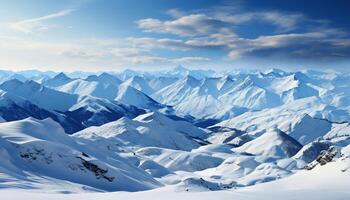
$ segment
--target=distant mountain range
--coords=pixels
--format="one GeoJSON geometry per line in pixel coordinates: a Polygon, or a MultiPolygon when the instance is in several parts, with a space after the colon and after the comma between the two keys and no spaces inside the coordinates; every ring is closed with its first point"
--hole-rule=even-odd
{"type": "Polygon", "coordinates": [[[32,71],[13,72],[9,71],[0,71],[0,184],[3,188],[41,189],[71,192],[80,191],[137,191],[153,189],[164,186],[172,191],[192,191],[221,190],[244,187],[283,178],[296,173],[295,177],[301,177],[300,173],[311,173],[306,170],[323,172],[322,167],[341,163],[345,166],[342,173],[349,173],[350,117],[350,74],[333,72],[304,71],[290,72],[274,69],[263,72],[253,71],[216,72],[211,70],[190,70],[180,66],[168,71],[142,72],[128,70],[118,73],[88,73],[82,72],[64,73],[32,71]]]}

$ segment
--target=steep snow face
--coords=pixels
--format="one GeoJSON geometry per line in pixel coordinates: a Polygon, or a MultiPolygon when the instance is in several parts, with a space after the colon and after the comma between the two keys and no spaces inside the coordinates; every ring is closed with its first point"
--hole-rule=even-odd
{"type": "Polygon", "coordinates": [[[48,87],[53,88],[61,86],[68,83],[73,80],[75,79],[72,79],[62,72],[58,74],[54,77],[46,80],[42,82],[42,84],[48,87]]]}
{"type": "Polygon", "coordinates": [[[281,131],[277,129],[272,129],[263,134],[259,137],[251,141],[246,143],[240,147],[236,148],[237,151],[250,153],[256,155],[267,155],[272,157],[276,156],[277,157],[291,157],[295,155],[303,146],[294,139],[281,131]]]}
{"type": "MultiPolygon", "coordinates": [[[[126,163],[123,158],[116,155],[113,156],[113,161],[108,161],[111,155],[107,152],[104,156],[100,156],[102,152],[94,152],[93,148],[83,144],[79,144],[72,138],[67,135],[59,125],[50,119],[44,120],[38,120],[31,118],[19,121],[0,124],[0,155],[7,162],[1,162],[0,167],[1,174],[5,173],[20,184],[22,181],[41,181],[43,176],[49,179],[57,179],[57,182],[64,184],[64,181],[86,185],[98,189],[106,191],[116,191],[120,190],[129,191],[136,191],[154,188],[161,185],[144,172],[126,163]]],[[[31,188],[30,183],[26,187],[31,188]]]]}
{"type": "Polygon", "coordinates": [[[141,77],[134,76],[122,83],[119,79],[111,75],[103,72],[100,76],[92,75],[85,79],[86,80],[78,79],[74,80],[66,84],[56,88],[58,90],[66,93],[75,94],[82,96],[92,96],[100,98],[104,98],[113,101],[117,101],[124,104],[136,106],[144,109],[157,110],[166,107],[160,104],[144,93],[153,93],[153,89],[147,85],[149,84],[141,77]]]}
{"type": "Polygon", "coordinates": [[[0,85],[0,88],[8,93],[16,95],[28,100],[42,108],[49,110],[53,110],[64,111],[68,110],[77,100],[77,96],[73,96],[66,93],[61,92],[47,88],[40,84],[36,82],[32,81],[21,82],[15,79],[13,80],[7,81],[0,85]]]}
{"type": "Polygon", "coordinates": [[[289,134],[289,135],[297,140],[302,144],[304,145],[313,141],[319,137],[321,137],[330,131],[332,126],[332,123],[326,120],[320,119],[316,119],[306,114],[298,121],[298,122],[293,125],[289,134]]]}
{"type": "Polygon", "coordinates": [[[328,141],[314,141],[312,142],[307,144],[303,146],[303,147],[297,154],[293,156],[293,158],[300,159],[308,163],[314,161],[321,152],[321,151],[326,150],[332,145],[332,143],[328,141]]]}
{"type": "MultiPolygon", "coordinates": [[[[10,80],[0,85],[0,88],[7,92],[9,96],[17,99],[21,98],[31,102],[36,105],[42,108],[53,111],[59,111],[64,112],[70,110],[75,110],[81,107],[78,106],[81,99],[90,99],[90,103],[94,102],[94,103],[98,102],[98,98],[87,97],[81,98],[77,95],[73,95],[66,93],[58,91],[45,87],[42,85],[33,81],[21,82],[17,80],[10,80]]],[[[113,103],[106,100],[100,100],[100,102],[104,102],[107,104],[112,105],[113,103]]],[[[85,106],[90,106],[89,104],[85,106]]]]}
{"type": "Polygon", "coordinates": [[[9,78],[9,77],[14,74],[13,73],[13,72],[5,70],[0,70],[0,83],[2,83],[10,79],[9,78]]]}
{"type": "Polygon", "coordinates": [[[73,133],[87,127],[94,125],[101,125],[108,122],[116,120],[124,116],[132,118],[144,113],[144,111],[133,106],[129,106],[110,101],[106,99],[89,96],[81,96],[66,93],[47,88],[33,81],[23,83],[17,80],[12,80],[3,83],[0,87],[8,91],[2,95],[5,99],[3,101],[5,105],[1,112],[3,118],[9,121],[21,119],[31,116],[40,119],[50,117],[61,124],[63,126],[67,133],[73,133]],[[18,111],[14,114],[12,111],[18,111]]]}
{"type": "Polygon", "coordinates": [[[150,87],[148,82],[142,77],[138,76],[134,76],[130,78],[122,83],[122,84],[126,86],[122,86],[125,87],[130,86],[146,94],[147,95],[152,95],[154,92],[154,90],[150,87]]]}
{"type": "Polygon", "coordinates": [[[118,89],[118,93],[115,99],[116,101],[129,105],[134,105],[134,106],[146,109],[154,110],[162,108],[166,107],[165,106],[157,102],[150,97],[138,90],[126,84],[121,84],[118,89]]]}
{"type": "Polygon", "coordinates": [[[157,91],[158,91],[172,84],[178,80],[178,78],[166,77],[158,77],[154,78],[149,78],[148,81],[149,86],[151,87],[154,92],[157,91]]]}
{"type": "MultiPolygon", "coordinates": [[[[159,113],[149,113],[144,115],[139,116],[133,120],[122,118],[116,121],[105,124],[99,127],[90,127],[74,134],[74,137],[84,138],[90,140],[98,140],[105,141],[103,140],[113,141],[114,145],[121,146],[147,147],[148,146],[184,150],[190,150],[199,147],[199,143],[190,138],[198,138],[205,137],[205,132],[198,128],[186,122],[175,121],[168,118],[159,113]]],[[[109,144],[108,142],[105,146],[109,144]]]]}
{"type": "Polygon", "coordinates": [[[92,82],[93,81],[101,83],[107,85],[112,85],[116,86],[120,85],[122,81],[119,79],[117,77],[105,72],[104,72],[97,76],[95,75],[91,75],[89,76],[84,80],[92,82]]]}
{"type": "MultiPolygon", "coordinates": [[[[173,70],[159,72],[157,73],[153,73],[157,76],[173,77],[180,78],[184,77],[189,75],[194,77],[198,79],[201,79],[207,77],[211,77],[216,76],[217,72],[216,72],[212,70],[208,70],[192,69],[188,69],[182,66],[178,66],[172,69],[173,70]]],[[[146,75],[145,73],[144,75],[146,75]]]]}
{"type": "Polygon", "coordinates": [[[236,78],[227,75],[220,78],[205,78],[201,80],[197,80],[189,75],[174,83],[155,93],[153,97],[162,103],[173,105],[175,109],[182,113],[187,113],[199,118],[228,119],[236,114],[229,111],[234,107],[239,108],[247,108],[236,113],[238,115],[248,110],[259,110],[278,106],[284,103],[311,96],[318,96],[317,90],[298,80],[295,75],[287,75],[283,76],[279,75],[271,76],[251,74],[245,76],[237,76],[236,78]],[[195,110],[192,108],[195,102],[197,106],[195,110]]]}
{"type": "Polygon", "coordinates": [[[236,86],[223,95],[219,97],[219,100],[228,104],[234,105],[242,107],[247,107],[254,110],[272,107],[276,106],[281,105],[281,101],[278,95],[258,86],[253,80],[251,76],[248,76],[241,82],[236,86]]]}
{"type": "Polygon", "coordinates": [[[161,102],[169,105],[173,105],[178,114],[183,115],[189,114],[196,117],[202,118],[211,114],[212,113],[216,113],[220,111],[220,109],[224,107],[223,103],[216,98],[218,90],[217,87],[219,79],[213,78],[207,78],[202,81],[200,81],[190,76],[186,76],[186,77],[174,83],[155,93],[153,96],[161,102]]]}
{"type": "Polygon", "coordinates": [[[319,90],[315,89],[316,86],[314,86],[306,81],[303,81],[303,78],[300,78],[300,76],[306,76],[304,75],[293,74],[291,77],[293,78],[294,82],[296,85],[289,83],[290,84],[285,84],[285,86],[294,86],[288,89],[289,90],[284,90],[282,94],[282,97],[285,102],[288,102],[293,101],[297,99],[309,97],[314,96],[319,96],[319,90]]]}
{"type": "MultiPolygon", "coordinates": [[[[309,97],[296,100],[290,103],[287,103],[281,106],[273,108],[260,111],[252,112],[247,112],[239,116],[220,122],[217,126],[236,128],[236,129],[245,130],[249,131],[253,135],[269,128],[277,126],[279,129],[288,134],[291,132],[295,124],[299,123],[303,120],[307,120],[309,118],[305,118],[305,112],[309,115],[314,118],[332,118],[329,114],[331,113],[332,109],[321,102],[318,98],[314,97],[309,97]]],[[[327,125],[319,126],[325,130],[320,131],[319,136],[322,136],[328,129],[327,125]]],[[[307,133],[303,131],[298,130],[300,138],[303,135],[307,136],[308,134],[313,135],[318,133],[307,133]]],[[[309,129],[320,130],[318,127],[306,127],[309,129]]],[[[317,126],[317,122],[312,124],[317,126]]],[[[322,123],[323,121],[320,122],[323,124],[328,124],[326,123],[322,123]]],[[[316,136],[311,136],[312,138],[316,136]]]]}
{"type": "Polygon", "coordinates": [[[171,105],[175,105],[179,103],[188,96],[193,93],[193,89],[199,86],[200,82],[196,79],[195,78],[190,76],[187,76],[172,84],[155,93],[153,96],[155,99],[165,104],[171,105]]]}
{"type": "Polygon", "coordinates": [[[20,81],[24,81],[23,82],[28,80],[29,79],[21,74],[16,73],[9,71],[0,70],[0,83],[2,83],[9,80],[16,79],[20,81]]]}
{"type": "Polygon", "coordinates": [[[89,95],[101,98],[105,98],[111,100],[112,100],[116,97],[118,92],[118,88],[121,83],[121,81],[116,77],[107,73],[103,73],[98,76],[94,75],[92,75],[83,80],[84,79],[77,79],[68,83],[55,88],[56,89],[60,91],[72,94],[85,95],[89,95]]]}
{"type": "Polygon", "coordinates": [[[66,84],[56,88],[58,90],[66,93],[82,95],[84,96],[89,95],[101,98],[105,98],[111,100],[112,100],[116,97],[118,90],[118,86],[111,84],[105,84],[95,81],[86,81],[81,79],[77,79],[75,80],[70,82],[66,84]]]}
{"type": "Polygon", "coordinates": [[[55,114],[50,112],[35,105],[31,103],[31,102],[14,95],[8,94],[7,92],[1,91],[0,92],[0,115],[2,120],[5,121],[9,121],[20,120],[29,117],[34,117],[38,119],[44,119],[50,117],[54,119],[57,119],[55,114]]]}

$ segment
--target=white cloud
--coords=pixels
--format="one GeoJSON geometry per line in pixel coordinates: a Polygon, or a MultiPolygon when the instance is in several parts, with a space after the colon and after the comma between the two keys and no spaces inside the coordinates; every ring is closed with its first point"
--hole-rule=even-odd
{"type": "Polygon", "coordinates": [[[260,12],[250,12],[234,14],[230,13],[213,13],[214,17],[225,22],[229,23],[233,25],[238,25],[246,23],[253,21],[257,21],[264,22],[268,24],[275,25],[279,31],[285,32],[293,30],[300,23],[306,18],[304,15],[300,14],[288,14],[277,11],[262,11],[260,12]]]}
{"type": "Polygon", "coordinates": [[[210,59],[205,57],[179,57],[181,58],[176,58],[171,61],[174,63],[188,63],[203,62],[210,61],[210,59]]]}
{"type": "Polygon", "coordinates": [[[139,37],[140,38],[134,37],[128,37],[130,38],[126,38],[126,43],[130,44],[133,47],[137,48],[150,50],[153,49],[159,49],[178,50],[184,51],[192,49],[191,48],[191,46],[187,45],[184,41],[179,39],[159,38],[139,37]]]}
{"type": "MultiPolygon", "coordinates": [[[[350,40],[347,33],[332,28],[315,29],[311,32],[307,31],[295,33],[291,32],[306,18],[301,14],[288,14],[276,11],[264,12],[249,12],[241,13],[236,9],[233,14],[228,10],[221,12],[206,12],[202,10],[191,13],[187,13],[175,9],[167,11],[172,17],[168,20],[163,20],[150,18],[137,21],[138,27],[145,31],[178,35],[175,37],[168,38],[164,34],[162,38],[156,37],[143,37],[109,38],[105,39],[95,38],[66,41],[61,43],[41,40],[12,38],[0,40],[0,52],[6,52],[10,51],[13,55],[13,61],[24,63],[35,60],[35,64],[46,65],[60,63],[70,66],[70,64],[77,66],[116,66],[145,65],[149,66],[167,64],[188,64],[213,62],[210,58],[197,56],[196,51],[217,50],[227,54],[227,58],[234,59],[247,55],[255,55],[254,53],[267,50],[272,54],[276,51],[283,50],[293,47],[294,52],[304,56],[311,55],[329,56],[338,55],[349,57],[350,40]],[[254,38],[245,38],[235,32],[238,26],[255,20],[275,26],[277,30],[271,30],[271,35],[261,35],[254,38]],[[158,49],[164,50],[179,51],[188,51],[192,56],[175,57],[166,55],[158,49]],[[311,48],[306,49],[305,45],[311,48]]],[[[63,10],[52,14],[12,23],[11,29],[25,33],[34,33],[51,27],[49,20],[69,15],[74,10],[63,10]]],[[[2,59],[7,59],[4,53],[2,59]]],[[[5,62],[0,59],[0,65],[5,62]]]]}
{"type": "Polygon", "coordinates": [[[217,32],[223,29],[227,29],[228,24],[227,23],[205,15],[206,14],[192,14],[183,16],[174,20],[162,21],[152,18],[144,19],[137,21],[138,27],[145,30],[147,32],[167,33],[174,34],[182,36],[187,36],[206,35],[217,32]]]}
{"type": "Polygon", "coordinates": [[[143,49],[139,48],[129,47],[115,47],[117,48],[112,48],[111,51],[112,54],[117,57],[122,57],[133,56],[141,54],[145,54],[148,53],[148,50],[143,49]]]}
{"type": "Polygon", "coordinates": [[[183,64],[190,64],[201,63],[206,62],[211,60],[209,58],[201,57],[186,57],[168,58],[159,56],[145,55],[137,55],[139,56],[134,56],[127,59],[130,61],[134,64],[158,64],[156,65],[163,64],[176,64],[174,65],[183,64]]]}
{"type": "MultiPolygon", "coordinates": [[[[301,49],[304,54],[303,56],[307,57],[309,52],[307,51],[310,50],[303,47],[306,45],[312,48],[316,45],[318,45],[318,49],[320,56],[327,56],[328,52],[322,53],[327,49],[331,49],[334,51],[346,52],[345,48],[350,47],[349,39],[340,38],[332,36],[334,31],[324,30],[317,32],[297,33],[283,34],[267,36],[261,36],[257,38],[253,39],[240,39],[235,42],[233,46],[228,46],[229,50],[228,58],[235,59],[247,53],[250,53],[254,51],[269,49],[275,49],[283,47],[286,48],[294,47],[298,47],[296,51],[300,53],[301,49]]],[[[315,54],[314,49],[311,53],[315,54]]]]}
{"type": "Polygon", "coordinates": [[[161,21],[163,20],[151,18],[143,19],[136,21],[139,28],[147,32],[166,33],[178,35],[184,37],[191,37],[200,35],[205,36],[222,32],[230,32],[234,35],[233,26],[239,25],[253,21],[258,21],[277,26],[276,30],[284,32],[291,31],[306,18],[304,15],[298,13],[288,14],[277,11],[246,12],[244,13],[232,13],[227,11],[211,11],[199,13],[186,14],[176,9],[170,9],[167,13],[175,19],[161,21]]]}
{"type": "Polygon", "coordinates": [[[61,53],[62,56],[74,59],[94,60],[96,61],[101,60],[108,61],[124,65],[135,64],[135,65],[144,64],[148,65],[153,64],[157,65],[162,64],[187,64],[202,63],[210,60],[210,58],[193,56],[172,58],[163,56],[156,55],[151,51],[157,48],[172,49],[176,49],[186,45],[182,40],[161,39],[145,38],[128,38],[122,39],[109,39],[101,40],[93,39],[95,40],[81,42],[76,46],[61,53]]]}
{"type": "Polygon", "coordinates": [[[28,19],[12,23],[10,23],[10,28],[16,31],[22,32],[25,33],[32,33],[36,31],[39,31],[46,30],[53,25],[50,25],[43,23],[45,21],[56,18],[65,16],[69,14],[75,10],[71,9],[66,9],[58,12],[43,16],[35,18],[28,19]]]}
{"type": "Polygon", "coordinates": [[[185,12],[182,11],[178,9],[171,9],[166,12],[166,13],[171,16],[175,18],[179,18],[180,17],[185,16],[185,12]]]}

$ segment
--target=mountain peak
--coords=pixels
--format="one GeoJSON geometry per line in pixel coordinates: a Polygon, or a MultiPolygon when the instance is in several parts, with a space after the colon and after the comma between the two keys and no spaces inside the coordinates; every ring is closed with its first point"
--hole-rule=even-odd
{"type": "Polygon", "coordinates": [[[296,140],[280,130],[276,128],[271,128],[267,130],[267,131],[257,138],[243,145],[236,149],[242,152],[245,152],[257,155],[263,155],[281,157],[291,157],[297,153],[303,146],[296,140]]]}
{"type": "Polygon", "coordinates": [[[135,118],[135,120],[140,121],[159,121],[162,122],[171,120],[167,118],[167,117],[160,113],[156,111],[152,111],[154,112],[150,112],[139,116],[135,118]]]}
{"type": "Polygon", "coordinates": [[[183,79],[183,81],[191,86],[196,86],[199,82],[199,80],[190,75],[186,75],[183,79]]]}
{"type": "Polygon", "coordinates": [[[121,82],[117,77],[109,73],[105,72],[101,73],[98,77],[98,80],[106,83],[110,83],[116,85],[120,84],[121,82]]]}
{"type": "Polygon", "coordinates": [[[17,79],[11,79],[7,81],[6,81],[0,85],[2,86],[0,87],[10,87],[8,86],[12,87],[16,87],[23,84],[24,82],[21,81],[17,79]]]}
{"type": "Polygon", "coordinates": [[[142,76],[136,75],[133,76],[129,79],[133,82],[136,81],[136,82],[145,80],[141,77],[142,76]]]}
{"type": "Polygon", "coordinates": [[[175,67],[174,66],[173,71],[184,72],[188,71],[189,70],[181,65],[179,65],[175,67]]]}
{"type": "Polygon", "coordinates": [[[31,90],[36,91],[41,89],[45,87],[44,86],[40,84],[35,81],[31,80],[29,80],[24,83],[24,84],[28,86],[28,88],[29,86],[31,90]]]}
{"type": "Polygon", "coordinates": [[[70,78],[64,73],[62,72],[58,74],[54,77],[54,79],[63,80],[69,80],[70,78]]]}
{"type": "Polygon", "coordinates": [[[106,72],[105,72],[101,73],[101,74],[97,76],[98,75],[91,75],[89,76],[85,79],[83,80],[88,81],[94,81],[99,82],[105,84],[111,84],[116,86],[120,84],[121,82],[121,80],[120,80],[115,76],[106,72]]]}
{"type": "Polygon", "coordinates": [[[116,78],[116,77],[106,72],[101,73],[98,77],[101,78],[116,78]]]}

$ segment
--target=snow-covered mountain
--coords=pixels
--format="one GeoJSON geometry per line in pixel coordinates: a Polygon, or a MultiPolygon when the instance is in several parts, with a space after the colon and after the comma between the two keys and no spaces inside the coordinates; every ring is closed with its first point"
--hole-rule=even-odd
{"type": "Polygon", "coordinates": [[[178,67],[169,71],[147,72],[126,71],[119,73],[82,73],[58,73],[31,71],[23,72],[0,71],[0,187],[8,189],[23,188],[32,190],[39,189],[61,193],[103,191],[137,191],[153,189],[170,192],[228,190],[233,191],[261,190],[279,183],[289,187],[300,182],[300,177],[326,177],[325,169],[332,170],[337,177],[349,177],[350,113],[350,74],[344,73],[307,71],[291,72],[275,69],[262,72],[254,71],[216,72],[208,70],[194,70],[178,67]]]}
{"type": "Polygon", "coordinates": [[[4,82],[0,87],[2,91],[3,110],[1,110],[2,118],[9,121],[21,119],[30,116],[42,119],[50,117],[61,124],[68,133],[72,133],[87,127],[95,125],[100,125],[120,118],[124,116],[132,118],[140,114],[144,113],[144,110],[131,106],[122,104],[106,99],[89,96],[81,96],[74,94],[69,94],[48,88],[36,82],[32,81],[21,82],[15,79],[4,82]],[[13,112],[17,110],[21,110],[21,112],[15,113],[13,112]]]}
{"type": "Polygon", "coordinates": [[[349,95],[347,79],[349,81],[348,74],[323,73],[319,76],[308,76],[309,72],[286,72],[275,69],[265,73],[232,74],[219,77],[206,77],[201,79],[197,79],[188,75],[156,92],[150,96],[161,103],[173,106],[178,113],[188,114],[198,118],[216,119],[221,120],[228,119],[248,111],[254,111],[277,107],[303,99],[310,97],[317,97],[320,104],[336,107],[330,110],[341,110],[337,117],[333,117],[333,114],[329,113],[328,116],[322,116],[330,120],[343,121],[350,119],[347,114],[349,107],[348,101],[349,95]],[[194,109],[192,105],[196,105],[194,109]]]}
{"type": "Polygon", "coordinates": [[[42,80],[42,84],[48,87],[52,87],[52,88],[60,86],[70,82],[71,81],[75,79],[72,79],[62,72],[58,74],[52,78],[44,80],[43,82],[42,80]]]}
{"type": "Polygon", "coordinates": [[[164,109],[169,111],[170,108],[157,102],[146,94],[153,94],[153,89],[149,86],[147,81],[141,77],[137,76],[134,76],[128,79],[123,82],[116,77],[105,72],[99,75],[91,75],[84,79],[76,78],[78,79],[71,79],[62,73],[59,74],[53,78],[42,84],[51,88],[65,93],[74,94],[82,96],[92,96],[107,99],[113,101],[117,101],[124,104],[136,106],[143,109],[148,109],[153,110],[164,109]]]}
{"type": "MultiPolygon", "coordinates": [[[[1,156],[3,161],[0,165],[1,174],[6,173],[8,180],[12,180],[19,185],[28,182],[27,188],[34,188],[37,186],[31,184],[30,180],[44,184],[44,180],[51,183],[63,184],[68,181],[74,184],[86,185],[93,190],[116,191],[116,190],[135,191],[150,189],[161,185],[145,172],[129,164],[122,158],[116,155],[95,151],[93,146],[89,146],[81,143],[78,144],[73,138],[67,135],[59,125],[50,119],[40,121],[32,118],[28,118],[20,121],[0,123],[0,140],[1,156]]],[[[1,175],[2,183],[5,177],[1,175]]]]}
{"type": "Polygon", "coordinates": [[[137,117],[132,120],[126,118],[122,118],[116,121],[105,124],[99,127],[90,127],[74,134],[74,136],[96,141],[99,137],[102,140],[108,140],[107,145],[114,142],[114,145],[119,147],[132,145],[133,148],[138,147],[157,147],[182,150],[190,150],[199,147],[202,139],[206,137],[206,132],[195,126],[185,121],[175,121],[157,112],[151,112],[137,117]]]}

